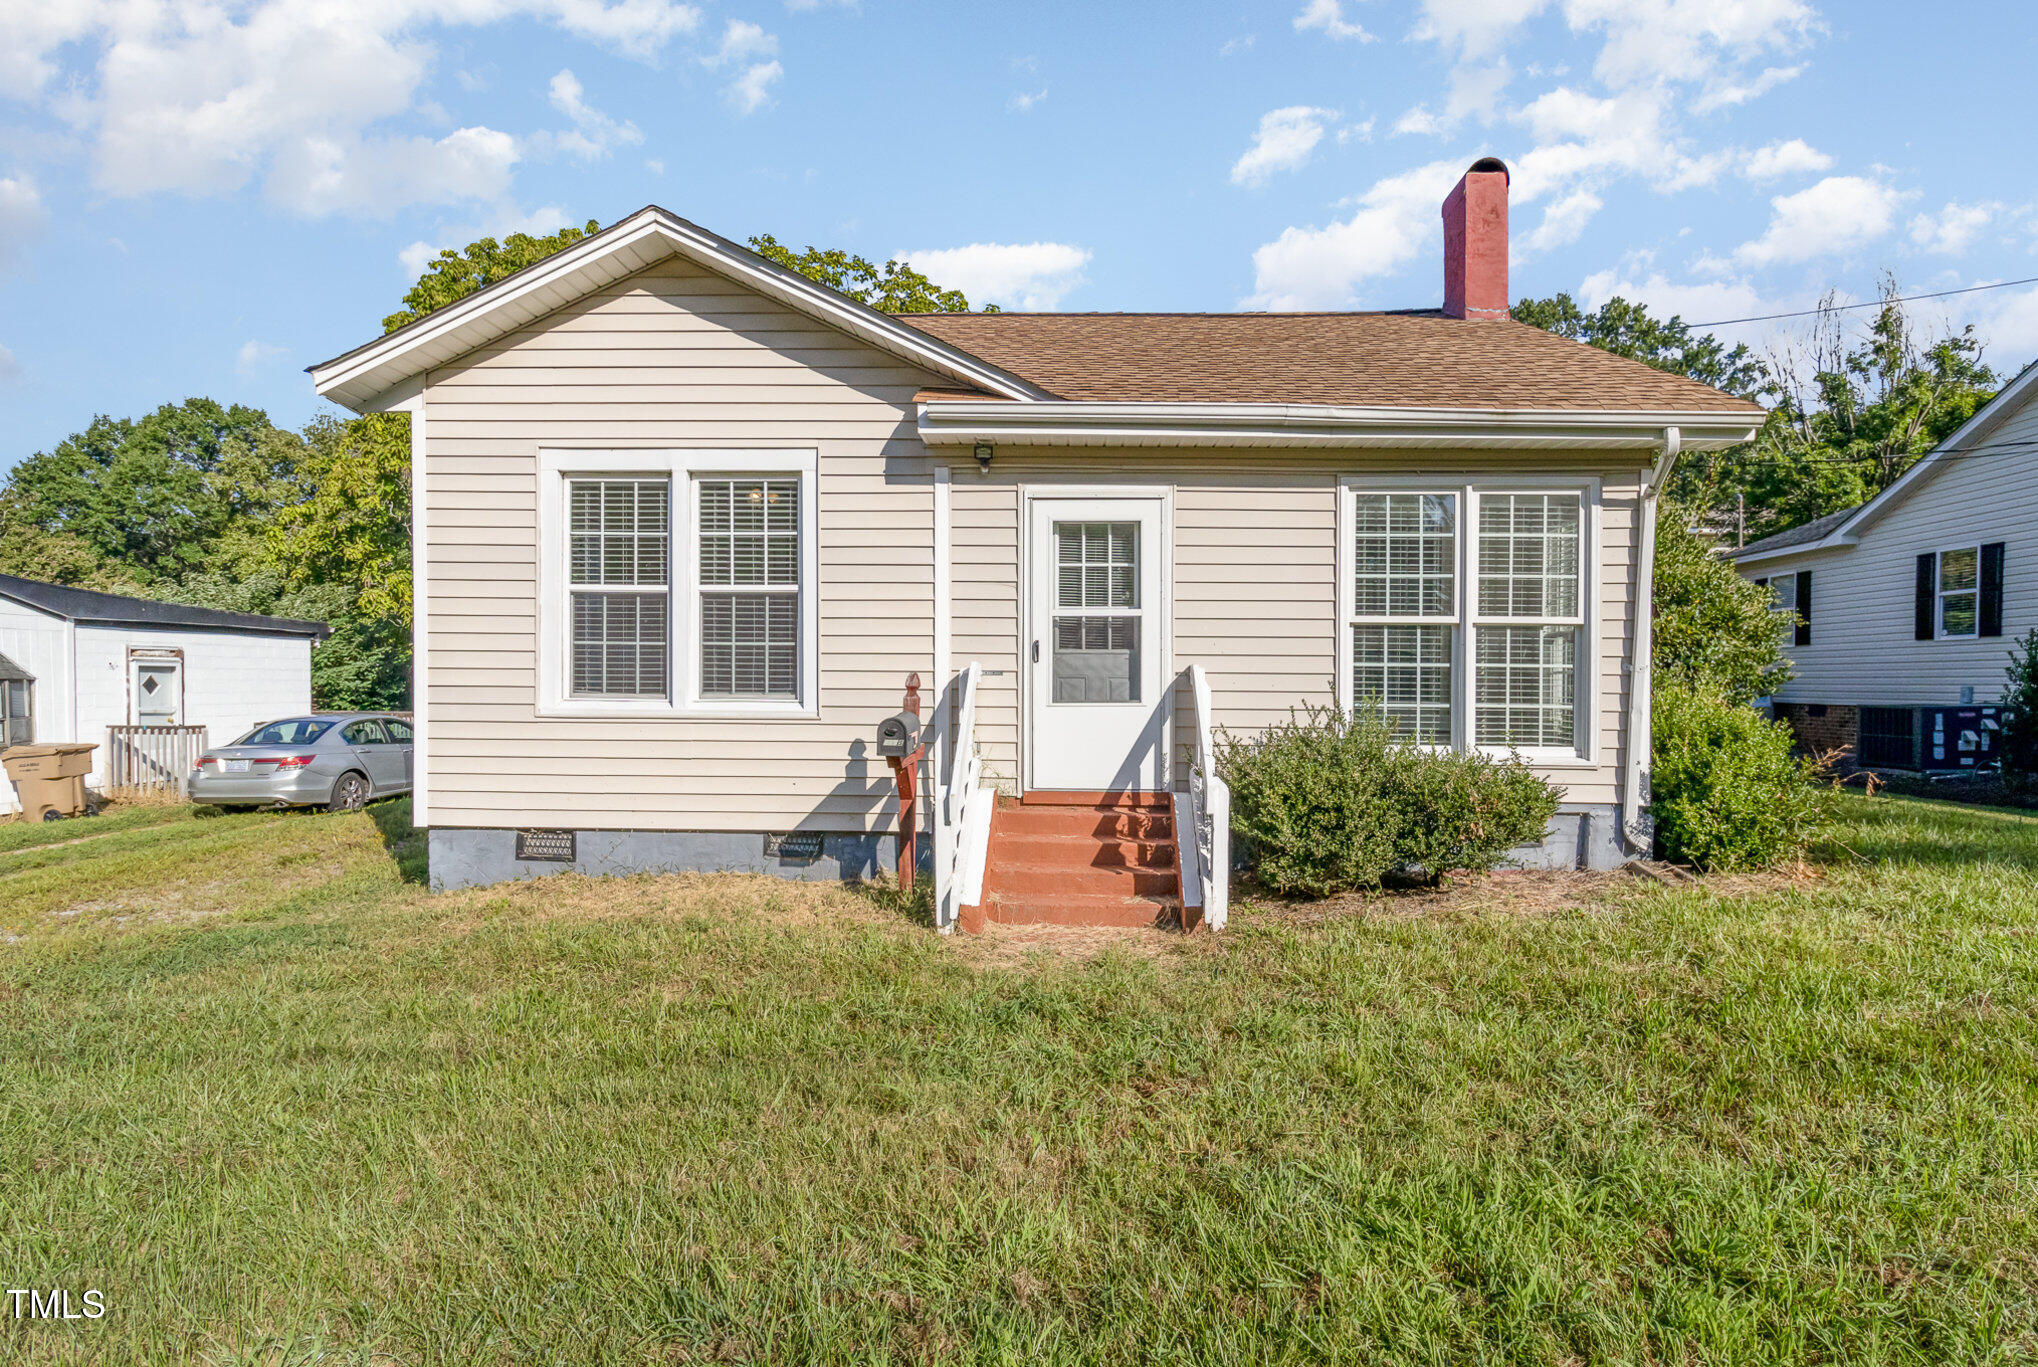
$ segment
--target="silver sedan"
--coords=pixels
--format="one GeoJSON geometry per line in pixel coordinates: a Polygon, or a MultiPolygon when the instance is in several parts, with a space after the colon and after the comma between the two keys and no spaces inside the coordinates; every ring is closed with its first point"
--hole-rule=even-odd
{"type": "Polygon", "coordinates": [[[227,807],[320,805],[334,811],[353,810],[374,799],[409,791],[413,782],[414,734],[410,722],[386,713],[337,713],[291,718],[259,726],[230,745],[209,749],[196,762],[189,789],[192,802],[227,807]]]}

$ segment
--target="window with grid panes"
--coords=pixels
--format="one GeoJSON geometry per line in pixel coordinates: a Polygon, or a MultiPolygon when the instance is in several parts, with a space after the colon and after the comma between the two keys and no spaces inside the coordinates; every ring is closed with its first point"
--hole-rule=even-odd
{"type": "Polygon", "coordinates": [[[800,673],[801,514],[798,477],[705,477],[697,479],[697,577],[700,695],[711,698],[798,698],[800,673]]]}
{"type": "Polygon", "coordinates": [[[1577,746],[1577,682],[1579,641],[1582,635],[1582,499],[1577,492],[1482,494],[1479,499],[1474,677],[1474,738],[1477,745],[1571,749],[1577,746]]]}
{"type": "Polygon", "coordinates": [[[670,532],[671,486],[668,479],[614,478],[577,478],[567,481],[568,562],[570,589],[570,692],[576,696],[664,697],[670,688],[670,532]]]}
{"type": "Polygon", "coordinates": [[[1453,663],[1459,614],[1457,592],[1457,496],[1453,494],[1356,492],[1353,497],[1351,660],[1353,705],[1374,707],[1393,724],[1397,735],[1426,744],[1450,744],[1453,736],[1453,663]]]}
{"type": "Polygon", "coordinates": [[[1137,522],[1058,522],[1054,524],[1057,582],[1051,673],[1052,700],[1057,703],[1116,703],[1140,701],[1139,526],[1137,522]]]}
{"type": "Polygon", "coordinates": [[[1938,633],[1940,637],[1972,637],[1977,635],[1979,616],[1979,549],[1974,547],[1938,552],[1937,581],[1938,633]]]}

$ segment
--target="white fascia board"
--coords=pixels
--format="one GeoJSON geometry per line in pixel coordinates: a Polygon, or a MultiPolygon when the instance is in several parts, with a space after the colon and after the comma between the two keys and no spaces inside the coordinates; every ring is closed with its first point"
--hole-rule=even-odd
{"type": "Polygon", "coordinates": [[[1681,430],[1683,449],[1711,449],[1748,440],[1760,426],[1762,416],[1640,411],[1500,410],[1231,403],[1095,403],[1052,401],[1020,404],[966,400],[930,400],[919,405],[919,438],[929,446],[1086,444],[1112,446],[1161,446],[1244,444],[1310,447],[1430,444],[1512,447],[1655,448],[1662,444],[1666,427],[1681,430]]]}
{"type": "Polygon", "coordinates": [[[1737,566],[1766,562],[1813,553],[1851,548],[1859,543],[1859,536],[1845,535],[1837,531],[1818,540],[1764,551],[1748,553],[1728,553],[1727,558],[1737,566]]]}
{"type": "Polygon", "coordinates": [[[1942,457],[1959,452],[1978,443],[2015,413],[2038,380],[2038,362],[2032,362],[1994,398],[1878,495],[1864,504],[1836,530],[1836,534],[1857,534],[1907,496],[1936,472],[1942,457]]]}
{"type": "Polygon", "coordinates": [[[490,326],[490,317],[509,305],[558,284],[572,285],[573,277],[634,246],[656,244],[898,356],[991,393],[1018,400],[1043,399],[1046,392],[963,351],[748,252],[662,210],[650,207],[496,284],[379,339],[309,369],[317,392],[358,411],[373,411],[384,392],[415,376],[430,364],[416,360],[419,350],[450,340],[463,352],[483,346],[507,329],[490,326]]]}

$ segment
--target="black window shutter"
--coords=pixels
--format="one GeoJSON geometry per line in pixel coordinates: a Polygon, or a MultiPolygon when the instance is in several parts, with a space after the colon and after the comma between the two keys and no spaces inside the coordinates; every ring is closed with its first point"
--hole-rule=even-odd
{"type": "Polygon", "coordinates": [[[1936,553],[1926,553],[1918,556],[1916,561],[1915,624],[1915,640],[1933,640],[1935,633],[1935,619],[1934,602],[1936,587],[1936,553]]]}
{"type": "Polygon", "coordinates": [[[1794,628],[1794,646],[1805,646],[1811,643],[1812,571],[1799,571],[1796,576],[1796,610],[1799,619],[1794,628]]]}
{"type": "Polygon", "coordinates": [[[1984,544],[1980,549],[1979,582],[1979,615],[1978,634],[1984,637],[2000,637],[2002,633],[2002,597],[2005,542],[1984,544]]]}

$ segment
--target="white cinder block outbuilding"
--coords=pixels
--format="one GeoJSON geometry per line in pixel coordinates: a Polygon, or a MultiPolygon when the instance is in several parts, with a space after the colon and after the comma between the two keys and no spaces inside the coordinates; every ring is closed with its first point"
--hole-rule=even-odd
{"type": "MultiPolygon", "coordinates": [[[[114,747],[143,735],[158,738],[203,728],[212,744],[233,739],[256,724],[311,709],[311,648],[330,634],[327,625],[133,598],[0,575],[0,739],[5,745],[81,741],[99,745],[88,786],[101,789],[110,781],[114,747]]],[[[0,813],[16,809],[12,786],[0,783],[0,813]]]]}

